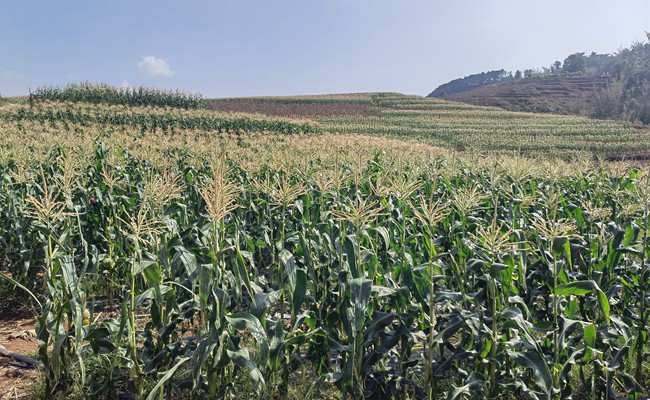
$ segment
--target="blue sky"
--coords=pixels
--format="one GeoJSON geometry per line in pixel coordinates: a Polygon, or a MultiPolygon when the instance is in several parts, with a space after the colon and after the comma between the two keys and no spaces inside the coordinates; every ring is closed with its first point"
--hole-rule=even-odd
{"type": "Polygon", "coordinates": [[[425,95],[442,83],[474,73],[495,69],[513,70],[546,66],[577,51],[610,53],[645,38],[645,31],[650,31],[650,2],[643,0],[606,1],[600,0],[400,0],[110,0],[0,0],[0,94],[6,96],[21,95],[40,85],[64,85],[69,82],[101,82],[117,85],[151,86],[202,93],[205,97],[220,97],[388,91],[425,95]]]}

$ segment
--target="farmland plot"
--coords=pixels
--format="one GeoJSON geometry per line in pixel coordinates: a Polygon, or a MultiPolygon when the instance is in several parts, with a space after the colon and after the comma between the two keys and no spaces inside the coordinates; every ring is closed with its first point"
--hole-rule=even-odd
{"type": "MultiPolygon", "coordinates": [[[[648,238],[650,176],[645,170],[622,164],[597,164],[589,157],[566,161],[526,158],[516,154],[488,156],[453,152],[429,144],[359,135],[323,134],[268,128],[263,135],[238,128],[231,135],[214,128],[144,126],[137,115],[160,115],[160,111],[118,111],[105,105],[70,108],[86,118],[68,117],[65,105],[48,103],[20,116],[14,108],[3,116],[0,151],[0,257],[4,281],[22,291],[38,312],[39,359],[44,362],[44,393],[51,398],[63,398],[72,391],[87,391],[87,396],[129,394],[139,398],[289,397],[299,383],[302,397],[320,398],[325,390],[336,390],[341,398],[568,398],[609,398],[647,394],[648,238]],[[134,114],[133,123],[113,122],[107,117],[134,114]]],[[[312,122],[278,119],[280,126],[312,127],[312,122]]],[[[207,111],[182,111],[187,118],[207,111]]],[[[396,126],[407,122],[392,114],[396,126]]]]}
{"type": "Polygon", "coordinates": [[[647,153],[650,149],[650,136],[647,131],[637,131],[631,125],[617,121],[591,120],[583,117],[511,112],[491,107],[483,107],[429,98],[390,93],[370,93],[354,95],[277,97],[212,100],[208,102],[214,110],[251,111],[268,115],[283,115],[286,111],[292,116],[305,116],[319,123],[326,132],[348,133],[392,137],[407,140],[414,140],[449,149],[477,151],[516,151],[554,156],[558,154],[573,155],[583,152],[593,153],[603,157],[615,156],[621,158],[633,153],[647,153]],[[327,112],[318,113],[313,111],[314,105],[327,112]]]}

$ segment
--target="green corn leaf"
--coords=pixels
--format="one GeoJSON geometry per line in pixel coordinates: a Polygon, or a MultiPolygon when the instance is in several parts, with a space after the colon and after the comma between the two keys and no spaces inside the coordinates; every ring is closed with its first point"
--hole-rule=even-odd
{"type": "Polygon", "coordinates": [[[307,292],[307,288],[308,282],[307,273],[301,269],[296,270],[295,283],[295,287],[292,288],[293,292],[292,297],[292,311],[294,320],[299,313],[307,292]]]}
{"type": "Polygon", "coordinates": [[[162,279],[162,272],[159,263],[150,263],[143,271],[143,275],[147,284],[151,288],[158,287],[162,279]]]}
{"type": "Polygon", "coordinates": [[[226,315],[226,319],[230,325],[239,330],[244,330],[249,329],[250,333],[255,339],[258,345],[260,354],[260,360],[265,363],[267,362],[269,351],[269,346],[265,330],[259,320],[253,315],[243,312],[239,312],[230,316],[226,315]]]}
{"type": "Polygon", "coordinates": [[[361,272],[359,268],[358,261],[356,251],[357,239],[350,235],[345,236],[344,249],[347,256],[347,260],[350,270],[350,272],[353,278],[362,278],[361,272]]]}
{"type": "Polygon", "coordinates": [[[596,349],[596,328],[594,324],[590,324],[584,328],[584,339],[585,345],[593,349],[596,349]]]}
{"type": "Polygon", "coordinates": [[[225,351],[228,357],[232,362],[248,371],[250,379],[254,386],[255,392],[259,395],[265,394],[266,386],[264,376],[255,363],[250,359],[250,355],[246,349],[238,348],[240,349],[229,349],[225,351]]]}
{"type": "Polygon", "coordinates": [[[182,246],[175,246],[176,253],[172,261],[172,264],[179,263],[184,267],[188,280],[192,282],[196,280],[198,273],[197,261],[196,256],[182,246]]]}
{"type": "Polygon", "coordinates": [[[588,280],[584,281],[577,281],[569,283],[558,285],[555,289],[555,294],[561,296],[570,296],[568,295],[581,296],[590,293],[598,288],[597,284],[592,280],[588,280]]]}
{"type": "Polygon", "coordinates": [[[246,266],[246,259],[253,267],[254,265],[252,255],[248,252],[244,252],[237,248],[236,253],[236,267],[237,276],[244,284],[251,298],[254,306],[255,300],[255,292],[251,284],[249,272],[246,266]]]}
{"type": "Polygon", "coordinates": [[[43,307],[41,303],[35,295],[28,289],[17,281],[13,279],[4,273],[5,272],[0,271],[0,278],[6,279],[8,281],[13,285],[16,286],[26,292],[36,303],[41,310],[43,307]]]}
{"type": "Polygon", "coordinates": [[[292,317],[295,318],[299,312],[302,304],[306,295],[308,278],[307,277],[306,271],[298,267],[295,261],[293,254],[286,250],[282,250],[280,254],[280,258],[286,270],[292,295],[292,317]]]}
{"type": "Polygon", "coordinates": [[[447,400],[465,399],[464,398],[477,396],[483,392],[485,387],[485,383],[478,374],[472,373],[468,378],[466,384],[460,387],[454,387],[448,392],[447,400]]]}
{"type": "Polygon", "coordinates": [[[382,226],[379,226],[372,229],[372,231],[373,231],[379,234],[379,235],[382,239],[382,243],[384,246],[384,251],[388,251],[390,247],[390,234],[387,228],[386,228],[382,226]]]}
{"type": "Polygon", "coordinates": [[[186,357],[181,359],[161,377],[159,378],[157,383],[151,391],[145,400],[154,400],[158,392],[168,380],[172,378],[174,374],[183,364],[191,359],[190,357],[186,357]]]}
{"type": "Polygon", "coordinates": [[[582,281],[577,281],[559,285],[555,289],[555,295],[568,296],[572,295],[577,296],[582,296],[593,292],[596,294],[599,305],[608,323],[610,318],[610,305],[606,294],[600,289],[595,281],[591,280],[586,280],[582,281]]]}
{"type": "Polygon", "coordinates": [[[372,288],[372,280],[363,278],[358,278],[356,279],[351,279],[348,284],[350,288],[350,301],[353,308],[353,318],[351,322],[354,329],[354,334],[355,336],[362,331],[365,322],[367,310],[372,288]]]}
{"type": "Polygon", "coordinates": [[[530,369],[533,375],[536,385],[546,394],[548,399],[550,399],[553,392],[553,378],[549,367],[541,355],[534,351],[530,350],[530,351],[521,352],[513,351],[507,351],[508,355],[518,364],[522,366],[530,369]]]}

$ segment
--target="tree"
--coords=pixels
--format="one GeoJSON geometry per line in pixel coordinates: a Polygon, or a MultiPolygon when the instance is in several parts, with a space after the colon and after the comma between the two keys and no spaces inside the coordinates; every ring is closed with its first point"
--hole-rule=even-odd
{"type": "Polygon", "coordinates": [[[564,64],[562,70],[566,73],[579,73],[583,72],[586,68],[586,63],[584,55],[584,52],[579,52],[570,55],[565,59],[564,64]]]}

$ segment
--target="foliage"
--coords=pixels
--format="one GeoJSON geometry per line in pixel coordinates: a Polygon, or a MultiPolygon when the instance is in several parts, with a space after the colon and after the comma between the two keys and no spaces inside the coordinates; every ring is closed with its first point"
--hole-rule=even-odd
{"type": "Polygon", "coordinates": [[[514,79],[511,72],[509,73],[502,69],[499,70],[484,72],[467,76],[463,78],[456,79],[439,86],[427,96],[435,98],[465,91],[491,84],[510,81],[514,79]]]}
{"type": "Polygon", "coordinates": [[[232,133],[262,132],[266,131],[288,133],[311,133],[319,131],[319,127],[311,121],[303,121],[284,118],[261,118],[255,115],[239,113],[220,113],[198,110],[180,110],[169,107],[165,108],[135,107],[108,105],[97,106],[91,105],[76,105],[75,103],[45,102],[30,107],[24,106],[2,114],[2,118],[6,121],[34,121],[42,123],[59,124],[66,125],[70,123],[85,125],[92,124],[117,127],[121,126],[138,128],[144,131],[159,131],[172,133],[179,130],[196,130],[232,133]]]}
{"type": "MultiPolygon", "coordinates": [[[[39,359],[44,363],[43,397],[132,395],[138,398],[291,398],[297,382],[307,382],[299,396],[315,399],[336,387],[342,398],[568,398],[579,386],[587,398],[641,397],[648,350],[648,222],[650,218],[650,178],[647,171],[627,164],[594,164],[593,158],[529,159],[517,153],[493,154],[450,151],[422,143],[375,136],[269,132],[228,134],[191,128],[144,129],[138,118],[156,118],[164,112],[180,118],[217,118],[223,115],[203,111],[44,102],[6,111],[0,127],[0,253],[2,277],[33,294],[38,316],[39,359]],[[133,122],[113,123],[101,116],[133,116],[133,122]]],[[[371,94],[363,98],[382,110],[377,127],[398,127],[392,137],[454,139],[468,145],[492,129],[495,136],[514,132],[555,132],[565,140],[606,129],[626,129],[623,125],[573,118],[539,117],[394,94],[371,94]]],[[[319,124],[348,133],[364,127],[354,119],[330,119],[319,124]]]]}
{"type": "MultiPolygon", "coordinates": [[[[68,127],[24,119],[6,122],[7,139],[0,163],[0,230],[3,271],[35,294],[42,305],[38,319],[39,357],[45,364],[44,392],[51,398],[62,398],[93,379],[93,359],[101,359],[108,371],[94,389],[97,394],[131,393],[138,398],[220,398],[241,394],[242,381],[260,398],[287,397],[299,371],[309,371],[312,397],[325,385],[335,385],[343,398],[566,398],[573,392],[577,373],[593,399],[625,393],[633,397],[644,392],[639,384],[646,357],[648,306],[647,240],[650,188],[647,172],[625,166],[622,170],[577,160],[570,164],[529,159],[514,155],[487,158],[460,155],[424,145],[371,137],[267,135],[205,135],[202,131],[180,130],[171,134],[152,133],[127,125],[102,136],[93,123],[68,122],[68,127]]],[[[413,98],[377,96],[374,101],[396,107],[413,98]]]]}
{"type": "Polygon", "coordinates": [[[586,68],[587,64],[585,60],[584,53],[574,53],[566,58],[562,67],[562,71],[569,74],[578,73],[582,73],[586,68]]]}
{"type": "MultiPolygon", "coordinates": [[[[650,38],[647,43],[637,42],[612,54],[600,54],[593,52],[586,56],[584,52],[574,53],[566,57],[563,63],[557,61],[546,68],[525,70],[524,78],[581,77],[607,77],[610,84],[593,98],[574,100],[572,112],[597,118],[617,119],[646,125],[650,124],[650,59],[650,38]]],[[[508,81],[511,75],[502,70],[480,73],[461,79],[457,79],[438,87],[428,97],[437,97],[470,90],[487,84],[508,81]]],[[[526,111],[537,111],[523,103],[517,108],[526,111]]],[[[521,79],[521,74],[518,70],[514,80],[521,79]]]]}
{"type": "Polygon", "coordinates": [[[582,117],[510,112],[495,108],[483,107],[428,98],[395,94],[376,94],[371,96],[374,105],[378,106],[378,115],[361,118],[354,116],[317,118],[325,131],[349,134],[382,135],[393,137],[413,139],[436,146],[461,150],[487,150],[516,151],[555,154],[559,152],[566,155],[581,152],[591,152],[601,155],[609,153],[649,148],[650,142],[648,138],[637,135],[629,124],[613,121],[595,121],[582,117]]]}
{"type": "Polygon", "coordinates": [[[44,101],[59,101],[116,104],[135,106],[173,107],[175,108],[194,109],[207,108],[200,94],[188,94],[183,92],[141,87],[125,87],[119,88],[104,84],[94,84],[85,82],[77,84],[70,84],[63,88],[41,86],[29,94],[29,103],[44,101]]]}

